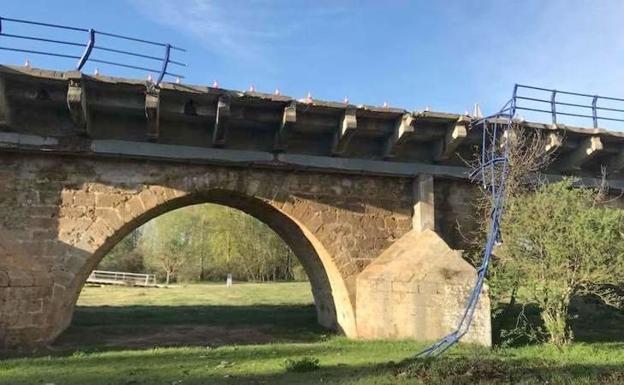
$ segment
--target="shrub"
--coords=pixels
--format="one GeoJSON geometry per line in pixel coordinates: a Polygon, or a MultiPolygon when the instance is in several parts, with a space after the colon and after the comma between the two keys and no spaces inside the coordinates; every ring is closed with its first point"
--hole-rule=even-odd
{"type": "Polygon", "coordinates": [[[305,357],[298,359],[286,359],[283,364],[284,367],[287,372],[307,372],[316,370],[320,368],[319,359],[312,357],[305,357]]]}
{"type": "Polygon", "coordinates": [[[509,198],[505,214],[501,225],[503,244],[498,251],[492,274],[492,283],[500,290],[514,286],[531,302],[536,303],[540,308],[540,315],[551,343],[560,346],[570,342],[573,337],[568,322],[568,309],[572,296],[592,294],[601,297],[606,303],[617,306],[621,305],[621,298],[611,285],[617,285],[624,282],[624,215],[622,211],[610,208],[599,202],[600,192],[594,189],[573,187],[571,179],[558,183],[540,186],[535,192],[528,192],[509,198]]]}

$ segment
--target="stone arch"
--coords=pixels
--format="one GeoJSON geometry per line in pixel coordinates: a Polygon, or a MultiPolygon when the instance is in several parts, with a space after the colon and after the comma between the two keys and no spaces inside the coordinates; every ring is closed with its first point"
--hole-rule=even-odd
{"type": "Polygon", "coordinates": [[[358,338],[355,319],[356,279],[359,273],[385,249],[411,229],[413,205],[410,180],[403,178],[347,175],[296,170],[101,158],[91,159],[48,156],[3,155],[0,189],[6,199],[0,201],[0,227],[0,275],[0,348],[24,348],[48,344],[70,324],[75,302],[90,270],[111,247],[133,229],[153,217],[175,208],[202,202],[220,203],[241,209],[269,224],[295,249],[313,279],[320,320],[323,325],[342,330],[349,337],[358,338]]]}
{"type": "Polygon", "coordinates": [[[265,223],[285,241],[302,264],[310,280],[319,324],[329,329],[343,331],[347,336],[356,337],[354,305],[342,276],[331,256],[315,235],[293,216],[280,209],[270,200],[227,189],[210,189],[187,192],[168,187],[151,186],[144,189],[124,202],[112,205],[107,209],[101,209],[95,220],[80,236],[75,246],[79,250],[87,251],[87,255],[68,287],[66,302],[61,304],[61,321],[57,323],[62,327],[56,334],[62,332],[70,323],[75,303],[88,276],[101,260],[116,244],[133,230],[152,219],[170,211],[187,206],[204,203],[214,203],[238,209],[265,223]]]}

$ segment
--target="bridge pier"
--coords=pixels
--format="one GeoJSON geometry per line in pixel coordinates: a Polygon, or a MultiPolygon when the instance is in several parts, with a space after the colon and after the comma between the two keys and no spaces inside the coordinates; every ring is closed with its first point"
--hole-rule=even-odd
{"type": "MultiPolygon", "coordinates": [[[[427,341],[437,340],[456,329],[463,308],[476,280],[476,270],[462,258],[462,251],[452,250],[436,232],[435,219],[435,192],[433,175],[422,174],[415,178],[412,183],[413,197],[412,229],[385,250],[358,275],[357,284],[356,310],[358,338],[367,339],[404,339],[409,338],[427,341]]],[[[487,346],[491,345],[490,303],[486,290],[475,313],[475,322],[463,341],[487,346]]]]}

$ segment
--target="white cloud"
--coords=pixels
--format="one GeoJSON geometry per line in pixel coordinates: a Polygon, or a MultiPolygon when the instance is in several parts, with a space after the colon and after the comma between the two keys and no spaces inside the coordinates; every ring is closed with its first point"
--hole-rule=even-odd
{"type": "Polygon", "coordinates": [[[255,0],[250,1],[232,0],[227,1],[205,0],[129,0],[141,13],[160,23],[190,36],[217,55],[228,58],[266,61],[274,50],[291,44],[289,39],[306,28],[306,24],[318,18],[342,12],[340,8],[328,2],[329,6],[321,7],[322,1],[314,2],[255,0]]]}

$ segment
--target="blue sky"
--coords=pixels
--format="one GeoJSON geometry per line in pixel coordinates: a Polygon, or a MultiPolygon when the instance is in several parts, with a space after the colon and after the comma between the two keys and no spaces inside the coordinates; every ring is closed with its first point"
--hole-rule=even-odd
{"type": "MultiPolygon", "coordinates": [[[[277,87],[284,94],[299,98],[310,92],[314,98],[336,100],[347,98],[354,104],[388,104],[412,110],[430,109],[461,113],[480,102],[484,112],[493,112],[509,98],[515,82],[552,88],[624,97],[624,1],[536,0],[513,1],[495,0],[469,1],[400,1],[200,0],[12,1],[4,0],[0,15],[89,27],[174,43],[189,50],[182,58],[189,66],[183,70],[188,84],[212,84],[216,79],[222,87],[246,90],[252,83],[258,91],[273,92],[277,87]]],[[[56,61],[31,54],[28,58],[34,67],[70,68],[73,62],[56,61]]],[[[0,51],[0,62],[22,64],[27,54],[13,55],[0,51]]],[[[101,68],[102,73],[145,78],[144,73],[101,68]]],[[[0,36],[0,46],[16,45],[0,36]]],[[[9,24],[5,23],[4,31],[8,32],[9,24]]]]}

